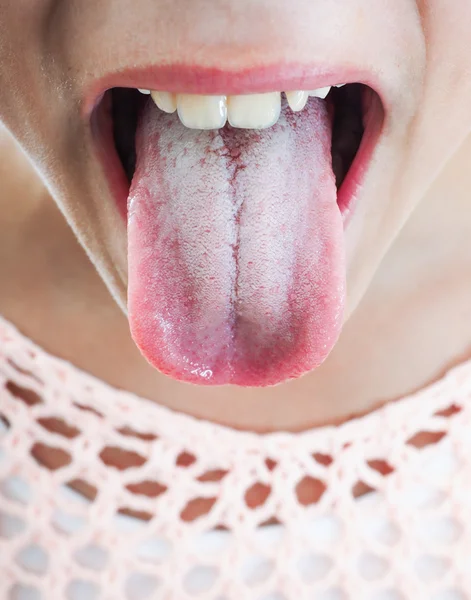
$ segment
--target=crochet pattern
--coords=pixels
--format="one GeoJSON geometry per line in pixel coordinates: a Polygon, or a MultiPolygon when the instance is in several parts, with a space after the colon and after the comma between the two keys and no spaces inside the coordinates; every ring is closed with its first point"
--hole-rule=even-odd
{"type": "Polygon", "coordinates": [[[471,363],[458,367],[440,382],[420,392],[337,427],[325,427],[297,434],[277,433],[262,435],[234,430],[174,412],[126,392],[116,390],[41,350],[0,318],[0,598],[4,600],[161,600],[344,600],[399,600],[403,599],[458,600],[471,598],[471,363]],[[56,449],[52,463],[41,459],[48,447],[56,449]]]}

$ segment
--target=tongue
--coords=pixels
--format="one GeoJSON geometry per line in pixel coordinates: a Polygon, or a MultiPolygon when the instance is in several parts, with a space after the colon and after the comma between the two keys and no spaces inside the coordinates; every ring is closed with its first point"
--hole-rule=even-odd
{"type": "Polygon", "coordinates": [[[324,102],[313,99],[302,113],[294,114],[285,109],[277,125],[264,131],[232,129],[228,126],[219,131],[195,131],[183,127],[176,115],[165,115],[149,101],[139,123],[136,141],[137,164],[128,202],[128,247],[129,269],[128,306],[132,336],[146,359],[158,370],[179,380],[200,384],[256,386],[272,385],[303,375],[321,364],[336,342],[342,323],[345,288],[343,225],[336,199],[336,186],[331,164],[331,125],[324,102]]]}

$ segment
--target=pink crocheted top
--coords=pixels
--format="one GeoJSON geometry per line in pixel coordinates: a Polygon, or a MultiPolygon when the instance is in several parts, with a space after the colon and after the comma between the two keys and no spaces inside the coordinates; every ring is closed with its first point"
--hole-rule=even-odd
{"type": "Polygon", "coordinates": [[[277,433],[266,435],[240,432],[178,414],[136,396],[112,388],[41,350],[0,318],[0,599],[31,600],[209,599],[214,600],[339,600],[345,598],[375,600],[423,599],[452,600],[471,598],[471,363],[460,366],[434,386],[339,427],[326,427],[298,434],[277,433]],[[45,446],[57,449],[55,464],[47,468],[38,458],[45,446]],[[117,454],[127,454],[129,468],[118,468],[117,454]],[[435,432],[422,448],[423,432],[435,432]]]}

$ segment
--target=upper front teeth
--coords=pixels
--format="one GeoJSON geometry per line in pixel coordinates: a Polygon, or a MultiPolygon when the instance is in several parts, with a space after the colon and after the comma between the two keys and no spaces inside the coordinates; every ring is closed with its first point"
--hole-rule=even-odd
{"type": "Polygon", "coordinates": [[[239,128],[250,129],[264,129],[272,126],[278,121],[281,111],[281,92],[274,92],[272,93],[232,96],[228,97],[228,119],[231,126],[239,128]]]}
{"type": "Polygon", "coordinates": [[[158,108],[167,113],[174,113],[177,109],[177,99],[176,95],[168,92],[164,92],[152,91],[151,95],[158,108]]]}
{"type": "Polygon", "coordinates": [[[293,92],[286,92],[287,101],[291,109],[295,112],[300,111],[304,109],[308,101],[309,97],[309,92],[303,91],[295,91],[293,92]]]}
{"type": "Polygon", "coordinates": [[[226,123],[228,112],[226,96],[191,95],[187,94],[179,94],[177,98],[177,110],[181,121],[186,127],[194,129],[218,129],[223,127],[226,123]]]}
{"type": "MultiPolygon", "coordinates": [[[[231,96],[194,95],[190,94],[177,94],[139,89],[142,94],[150,94],[158,108],[170,114],[178,110],[178,115],[182,123],[188,128],[205,130],[222,128],[229,120],[230,126],[238,128],[263,129],[273,126],[278,120],[281,110],[281,92],[276,92],[231,96]]],[[[286,92],[287,101],[292,110],[296,112],[303,110],[307,103],[310,96],[325,99],[331,90],[331,86],[309,91],[292,91],[286,92]]]]}
{"type": "Polygon", "coordinates": [[[307,93],[311,96],[316,97],[323,99],[326,98],[330,91],[332,86],[328,86],[330,87],[325,87],[310,91],[307,93]]]}

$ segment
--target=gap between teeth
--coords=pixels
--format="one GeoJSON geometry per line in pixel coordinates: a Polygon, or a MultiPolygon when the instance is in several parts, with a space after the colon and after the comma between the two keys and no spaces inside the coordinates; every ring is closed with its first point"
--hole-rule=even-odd
{"type": "MultiPolygon", "coordinates": [[[[228,122],[232,127],[247,129],[263,129],[273,126],[278,121],[281,111],[281,92],[275,92],[259,94],[228,96],[222,95],[218,96],[181,94],[173,94],[168,92],[152,91],[145,89],[138,89],[142,94],[150,94],[159,109],[167,113],[171,114],[177,111],[181,121],[187,128],[205,130],[220,129],[228,122]]],[[[297,91],[285,92],[289,106],[295,113],[304,109],[310,96],[325,99],[329,93],[332,86],[310,91],[297,91]]],[[[333,87],[342,87],[343,83],[333,87]]]]}

